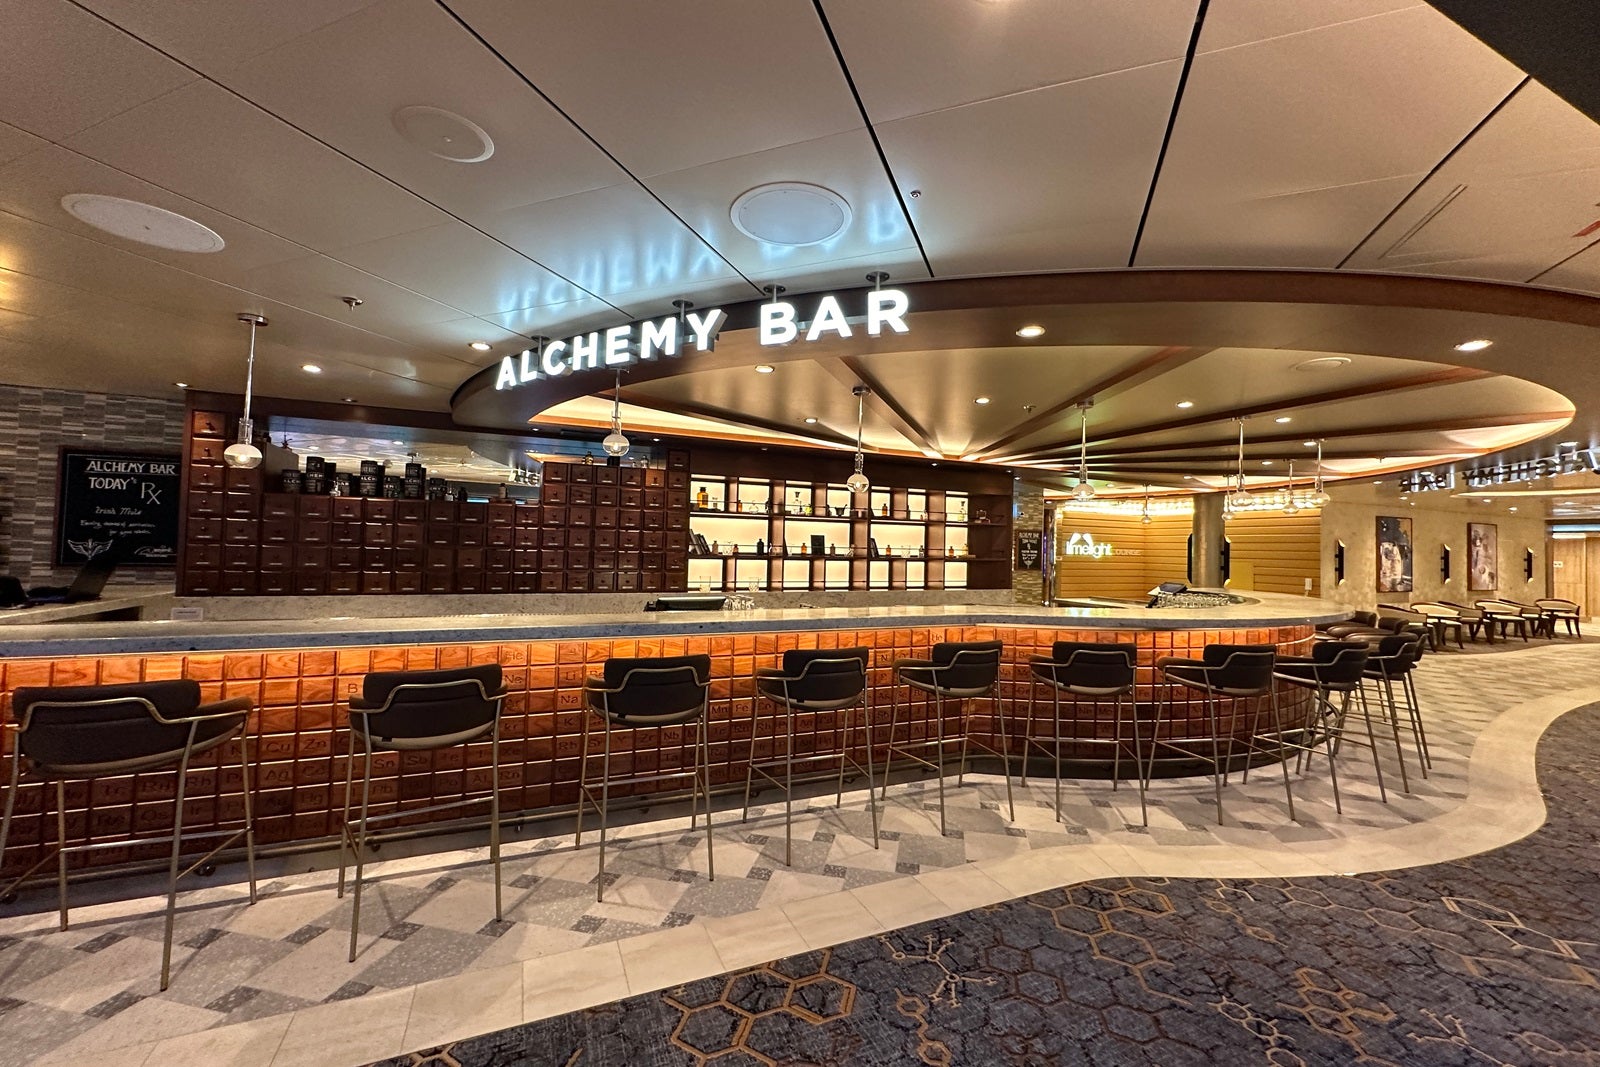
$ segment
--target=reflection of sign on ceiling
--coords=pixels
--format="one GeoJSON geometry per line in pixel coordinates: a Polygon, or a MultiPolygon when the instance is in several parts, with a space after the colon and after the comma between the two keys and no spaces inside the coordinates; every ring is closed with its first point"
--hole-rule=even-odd
{"type": "Polygon", "coordinates": [[[1072,533],[1061,549],[1061,555],[1065,557],[1082,557],[1098,559],[1113,555],[1113,546],[1107,542],[1096,542],[1090,533],[1078,531],[1072,533]]]}
{"type": "MultiPolygon", "coordinates": [[[[580,372],[606,368],[613,370],[663,357],[677,357],[692,344],[696,351],[711,351],[728,315],[721,308],[635,322],[548,343],[541,350],[529,349],[501,360],[494,387],[498,392],[535,381],[553,379],[580,372]]],[[[819,297],[808,318],[801,321],[795,302],[771,301],[760,306],[758,314],[758,341],[761,346],[783,345],[799,340],[813,342],[829,336],[846,339],[856,335],[839,297],[831,294],[819,297]]],[[[900,289],[865,291],[860,317],[856,320],[868,336],[880,336],[886,329],[894,333],[907,333],[908,295],[900,289]]]]}
{"type": "MultiPolygon", "coordinates": [[[[1584,472],[1600,474],[1600,450],[1589,448],[1506,464],[1468,469],[1461,475],[1461,481],[1470,488],[1482,488],[1514,482],[1528,482],[1558,475],[1584,472]]],[[[1453,469],[1442,472],[1420,471],[1402,476],[1398,484],[1402,492],[1417,492],[1455,489],[1457,482],[1453,469]]]]}

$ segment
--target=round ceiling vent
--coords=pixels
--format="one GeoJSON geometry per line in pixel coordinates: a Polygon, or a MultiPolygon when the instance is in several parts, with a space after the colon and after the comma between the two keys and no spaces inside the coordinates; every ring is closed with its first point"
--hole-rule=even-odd
{"type": "Polygon", "coordinates": [[[416,105],[397,109],[392,118],[393,124],[402,137],[435,157],[456,162],[475,163],[489,159],[494,154],[494,142],[486,131],[465,117],[437,107],[416,105]]]}
{"type": "Polygon", "coordinates": [[[850,206],[839,194],[821,186],[796,182],[778,182],[755,187],[742,194],[733,202],[730,212],[731,220],[739,231],[754,239],[768,244],[791,247],[814,245],[831,239],[847,228],[852,218],[850,206]]]}
{"type": "Polygon", "coordinates": [[[98,229],[136,242],[176,251],[211,254],[226,247],[223,238],[205,225],[179,214],[149,204],[101,194],[75,193],[63,197],[60,204],[69,214],[98,229]]]}
{"type": "Polygon", "coordinates": [[[1344,356],[1325,356],[1305,360],[1294,365],[1293,370],[1307,372],[1322,371],[1338,369],[1348,365],[1352,362],[1351,358],[1344,356]]]}

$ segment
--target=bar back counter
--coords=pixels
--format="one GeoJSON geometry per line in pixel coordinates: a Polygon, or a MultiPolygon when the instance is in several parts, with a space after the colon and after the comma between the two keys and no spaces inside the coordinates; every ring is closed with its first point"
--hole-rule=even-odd
{"type": "MultiPolygon", "coordinates": [[[[1325,601],[1260,593],[1246,602],[1206,608],[1042,607],[991,605],[882,606],[710,612],[292,619],[224,622],[113,622],[0,628],[0,709],[10,721],[12,693],[20,687],[86,685],[187,678],[198,680],[205,700],[245,697],[255,708],[250,721],[257,840],[266,848],[333,842],[343,802],[344,761],[350,749],[346,704],[369,672],[501,664],[508,690],[501,726],[500,780],[505,818],[571,811],[577,800],[583,684],[611,656],[706,654],[711,657],[709,750],[713,786],[743,786],[748,761],[754,670],[777,665],[783,650],[870,647],[875,759],[884,758],[895,659],[926,656],[938,642],[1000,640],[1004,645],[999,695],[1002,712],[1015,724],[1027,715],[1031,656],[1048,656],[1056,640],[1123,642],[1136,647],[1138,715],[1151,716],[1159,689],[1154,664],[1160,656],[1198,656],[1207,643],[1271,644],[1283,655],[1306,655],[1315,625],[1349,616],[1325,601]]],[[[176,780],[170,771],[67,785],[67,837],[108,839],[171,827],[176,780]]],[[[382,753],[375,757],[373,803],[428,806],[489,787],[488,753],[457,747],[436,752],[382,753]]],[[[201,758],[189,772],[184,822],[198,831],[239,819],[244,809],[244,774],[219,756],[201,758]]],[[[20,788],[6,870],[20,871],[57,835],[42,785],[20,788]]],[[[691,765],[690,733],[670,729],[651,732],[612,760],[640,774],[691,765]]],[[[837,743],[832,722],[799,722],[795,751],[821,755],[837,743]]],[[[88,862],[114,866],[164,859],[163,845],[103,849],[88,862]]],[[[921,710],[900,716],[897,743],[928,736],[932,726],[921,710]]],[[[1308,699],[1283,694],[1285,721],[1308,715],[1308,699]]],[[[1177,714],[1203,717],[1203,706],[1175,692],[1177,714]]],[[[761,736],[756,759],[772,756],[771,738],[761,736]]],[[[1023,753],[1014,725],[1009,748],[1014,757],[1023,753]]],[[[1083,756],[1110,760],[1099,747],[1083,756]]],[[[651,787],[620,788],[622,796],[651,787]]]]}

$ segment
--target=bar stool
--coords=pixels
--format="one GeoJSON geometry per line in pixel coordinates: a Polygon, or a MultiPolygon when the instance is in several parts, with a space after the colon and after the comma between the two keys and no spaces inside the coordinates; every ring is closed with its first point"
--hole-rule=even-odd
{"type": "MultiPolygon", "coordinates": [[[[1413,635],[1399,634],[1378,639],[1376,651],[1369,654],[1364,677],[1381,697],[1395,736],[1396,754],[1400,754],[1399,726],[1402,708],[1409,721],[1423,777],[1427,779],[1431,761],[1412,673],[1422,656],[1422,644],[1413,635]],[[1399,684],[1400,695],[1397,699],[1395,692],[1395,682],[1399,684]]],[[[1401,754],[1401,769],[1404,777],[1404,760],[1401,754]]]]}
{"type": "Polygon", "coordinates": [[[601,676],[584,680],[585,703],[592,714],[584,718],[575,847],[580,846],[586,805],[596,808],[600,821],[596,901],[603,900],[611,773],[612,733],[618,729],[663,728],[693,724],[695,729],[693,769],[625,777],[630,784],[691,778],[691,831],[697,826],[700,802],[705,804],[708,879],[715,880],[709,777],[709,750],[706,727],[711,667],[709,654],[695,654],[669,657],[610,657],[604,663],[601,676]],[[590,723],[595,717],[602,723],[604,738],[599,797],[596,801],[588,776],[590,723]]]}
{"type": "Polygon", "coordinates": [[[61,930],[68,929],[67,854],[153,842],[171,842],[160,989],[168,989],[178,880],[209,863],[221,851],[244,837],[251,904],[256,902],[253,822],[250,804],[253,785],[245,729],[251,704],[245,697],[202,704],[200,684],[190,679],[102,686],[18,688],[13,695],[14,738],[10,784],[0,825],[0,859],[8,842],[23,759],[30,761],[30,775],[55,786],[57,846],[5,887],[6,897],[51,857],[56,857],[61,930]],[[113,841],[66,845],[64,783],[168,769],[177,771],[173,833],[154,837],[138,835],[113,841]],[[219,837],[224,840],[180,872],[187,773],[194,757],[221,747],[237,737],[244,809],[242,828],[190,833],[190,840],[219,837]]]}
{"type": "MultiPolygon", "coordinates": [[[[1035,748],[1047,755],[1054,755],[1056,819],[1064,822],[1061,803],[1061,746],[1064,739],[1075,745],[1113,745],[1113,791],[1120,784],[1120,761],[1127,744],[1122,735],[1124,720],[1132,727],[1133,736],[1130,754],[1134,760],[1143,824],[1148,822],[1137,714],[1124,715],[1124,698],[1132,696],[1135,686],[1136,647],[1132,644],[1055,641],[1050,657],[1030,656],[1030,683],[1025,752],[1035,748]],[[1054,710],[1053,729],[1047,740],[1053,741],[1053,749],[1043,744],[1034,731],[1036,698],[1039,684],[1050,686],[1054,710]],[[1109,697],[1113,702],[1113,738],[1099,737],[1101,702],[1109,697]],[[1062,694],[1069,695],[1070,718],[1062,719],[1062,694]],[[1085,700],[1090,702],[1091,716],[1085,720],[1079,713],[1085,700]],[[1072,737],[1062,738],[1062,726],[1069,723],[1073,728],[1072,737]],[[1080,728],[1088,723],[1088,737],[1080,728]]],[[[1026,757],[1023,766],[1023,786],[1027,784],[1026,757]]],[[[1130,712],[1137,712],[1132,699],[1126,703],[1130,712]]]]}
{"type": "MultiPolygon", "coordinates": [[[[836,808],[842,802],[843,786],[847,766],[866,776],[875,850],[880,845],[878,812],[873,800],[875,783],[872,756],[870,689],[866,681],[871,649],[861,647],[845,649],[788,650],[783,653],[781,666],[756,668],[751,708],[751,728],[743,820],[748,820],[753,779],[757,775],[783,790],[785,805],[785,865],[792,865],[792,793],[794,764],[835,759],[839,760],[836,808]],[[796,712],[813,716],[835,713],[834,732],[837,752],[794,756],[796,712]],[[759,765],[755,760],[759,703],[763,698],[784,715],[784,758],[759,765]],[[866,762],[864,767],[850,754],[851,709],[863,707],[866,762]],[[781,781],[772,770],[781,766],[784,772],[781,781]]],[[[777,738],[775,722],[773,738],[777,738]]]]}
{"type": "Polygon", "coordinates": [[[494,868],[496,921],[502,919],[501,892],[498,718],[506,693],[498,663],[446,670],[381,672],[366,675],[360,696],[352,695],[348,702],[351,748],[347,764],[345,799],[341,824],[340,869],[337,896],[342,898],[346,889],[347,847],[355,856],[349,960],[355,961],[364,876],[364,859],[368,843],[381,843],[387,835],[370,832],[371,824],[488,802],[490,807],[490,856],[494,868]],[[373,755],[375,751],[414,752],[439,750],[489,740],[493,783],[488,797],[478,796],[416,808],[401,808],[376,815],[369,814],[373,755]],[[356,747],[360,747],[363,763],[359,819],[352,823],[350,816],[356,747]]]}
{"type": "Polygon", "coordinates": [[[1003,645],[1001,641],[980,642],[944,642],[933,644],[929,659],[900,658],[893,665],[895,683],[923,693],[933,707],[935,738],[899,744],[895,742],[899,708],[898,691],[892,700],[889,737],[881,796],[886,804],[889,780],[887,764],[896,754],[937,771],[941,836],[946,830],[945,780],[946,744],[961,742],[958,787],[963,783],[972,737],[972,718],[964,714],[966,701],[987,696],[991,698],[989,718],[1000,736],[1001,750],[979,740],[976,746],[999,758],[1004,770],[1011,821],[1016,820],[1004,716],[1000,714],[997,687],[1003,645]],[[945,700],[955,700],[962,725],[960,737],[945,737],[945,700]],[[912,746],[925,751],[931,745],[937,758],[932,761],[912,751],[912,746]]]}
{"type": "Polygon", "coordinates": [[[1386,804],[1387,798],[1371,718],[1361,686],[1370,646],[1358,641],[1345,642],[1319,642],[1311,645],[1311,657],[1278,657],[1274,673],[1276,678],[1289,686],[1311,690],[1314,696],[1313,729],[1307,742],[1292,744],[1297,750],[1297,770],[1302,757],[1309,756],[1319,739],[1323,742],[1327,755],[1336,811],[1342,815],[1342,805],[1337,778],[1335,757],[1342,742],[1351,698],[1359,693],[1381,798],[1386,804]],[[1333,703],[1333,694],[1341,696],[1338,706],[1333,703]]]}
{"type": "Polygon", "coordinates": [[[1247,759],[1261,749],[1255,742],[1262,732],[1252,726],[1248,739],[1238,739],[1239,702],[1263,698],[1270,707],[1291,820],[1295,818],[1281,719],[1273,677],[1276,653],[1273,645],[1208,644],[1204,647],[1201,660],[1162,656],[1155,665],[1164,686],[1159,697],[1145,767],[1145,784],[1148,789],[1158,748],[1166,748],[1212,765],[1218,822],[1223,823],[1222,788],[1231,767],[1235,744],[1243,740],[1247,759]],[[1210,728],[1209,735],[1180,735],[1161,739],[1162,718],[1170,716],[1173,691],[1179,688],[1202,693],[1210,728]],[[1217,706],[1219,698],[1229,700],[1229,728],[1224,736],[1217,706]],[[1209,750],[1188,747],[1199,744],[1209,745],[1209,750]]]}

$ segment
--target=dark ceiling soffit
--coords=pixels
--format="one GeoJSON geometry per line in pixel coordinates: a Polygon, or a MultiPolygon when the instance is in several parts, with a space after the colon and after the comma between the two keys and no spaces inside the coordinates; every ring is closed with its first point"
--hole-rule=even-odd
{"type": "Polygon", "coordinates": [[[1209,424],[1239,418],[1249,418],[1276,411],[1283,411],[1349,400],[1391,395],[1425,387],[1473,381],[1495,376],[1492,372],[1472,368],[1450,367],[1418,374],[1402,376],[1342,389],[1305,394],[1295,397],[1269,401],[1218,411],[1157,421],[1098,435],[1091,433],[1088,443],[1092,447],[1102,443],[1209,424]]]}
{"type": "Polygon", "coordinates": [[[1592,119],[1600,123],[1600,68],[1595,65],[1595,42],[1600,36],[1600,8],[1591,0],[1430,0],[1431,5],[1592,119]]]}
{"type": "MultiPolygon", "coordinates": [[[[1564,410],[1413,422],[1350,428],[1334,432],[1324,432],[1316,435],[1325,441],[1398,433],[1441,432],[1456,430],[1485,428],[1570,419],[1572,412],[1564,410]]],[[[1198,448],[1213,448],[1238,447],[1236,437],[1180,445],[1162,444],[1123,447],[1117,450],[1116,455],[1125,457],[1137,454],[1164,454],[1198,448]]],[[[1008,461],[1022,462],[1043,461],[1077,455],[1074,447],[1053,449],[1037,453],[1007,457],[1008,461]]],[[[1247,438],[1247,447],[1306,440],[1308,435],[1303,431],[1296,433],[1283,433],[1247,438]]]]}
{"type": "Polygon", "coordinates": [[[1170,346],[1133,362],[1127,366],[1085,387],[1071,396],[1017,425],[1005,435],[979,448],[968,450],[968,454],[983,458],[1003,447],[1041,430],[1078,404],[1091,398],[1104,400],[1144,383],[1159,374],[1170,372],[1214,350],[1208,347],[1170,346]]]}
{"type": "MultiPolygon", "coordinates": [[[[939,280],[905,284],[915,316],[927,312],[1104,304],[1192,303],[1299,304],[1451,311],[1481,315],[1499,315],[1600,328],[1600,300],[1584,295],[1485,282],[1340,272],[1220,270],[1134,270],[939,280]]],[[[519,423],[565,401],[599,392],[591,375],[568,376],[542,383],[535,392],[527,387],[495,395],[496,362],[470,377],[451,396],[451,410],[463,424],[504,426],[519,423]]],[[[723,335],[754,328],[763,298],[723,307],[728,316],[723,335]]],[[[678,359],[628,367],[627,380],[635,384],[682,373],[678,359]]],[[[850,292],[866,292],[866,285],[850,292]]]]}

